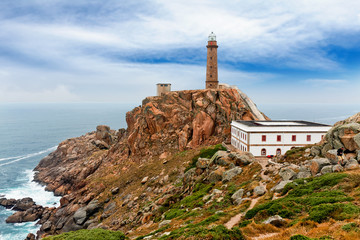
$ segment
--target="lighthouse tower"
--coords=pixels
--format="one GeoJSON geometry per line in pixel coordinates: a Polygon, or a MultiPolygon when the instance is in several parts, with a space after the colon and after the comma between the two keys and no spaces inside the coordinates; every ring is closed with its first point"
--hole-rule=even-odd
{"type": "Polygon", "coordinates": [[[216,36],[212,31],[208,38],[207,53],[207,59],[206,80],[206,89],[217,89],[218,87],[218,76],[217,55],[217,50],[218,46],[216,40],[216,36]]]}

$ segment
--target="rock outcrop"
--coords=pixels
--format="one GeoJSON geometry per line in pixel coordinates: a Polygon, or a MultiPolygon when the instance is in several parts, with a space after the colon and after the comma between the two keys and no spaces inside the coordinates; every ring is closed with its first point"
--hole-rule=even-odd
{"type": "MultiPolygon", "coordinates": [[[[143,100],[142,105],[127,113],[126,120],[129,128],[115,131],[106,126],[98,126],[96,131],[80,137],[66,140],[59,144],[57,150],[41,160],[36,169],[35,180],[46,185],[46,189],[52,191],[57,195],[63,196],[60,202],[61,206],[47,213],[40,219],[41,229],[37,235],[52,234],[81,229],[90,229],[96,227],[106,228],[111,226],[117,229],[125,226],[129,227],[148,222],[157,210],[155,205],[140,211],[138,201],[150,201],[148,195],[162,193],[163,197],[157,200],[158,203],[170,201],[166,196],[176,190],[172,188],[166,189],[153,188],[152,184],[162,186],[168,181],[169,176],[148,177],[135,174],[127,180],[114,186],[114,180],[104,181],[99,181],[110,176],[117,180],[133,166],[140,166],[153,158],[162,160],[162,164],[168,165],[167,160],[173,153],[206,145],[218,144],[230,138],[230,122],[236,119],[257,120],[260,113],[263,119],[267,118],[258,111],[254,114],[255,104],[250,108],[247,102],[236,89],[212,90],[203,90],[183,91],[166,93],[159,97],[149,97],[143,100]],[[122,195],[123,189],[132,184],[136,179],[142,187],[149,186],[137,197],[133,197],[131,193],[122,195]],[[123,218],[116,220],[109,220],[115,209],[124,209],[123,218]],[[115,202],[110,199],[119,196],[115,202]],[[106,190],[110,195],[106,197],[106,190]],[[146,181],[140,182],[145,177],[146,181]]],[[[237,165],[248,165],[254,160],[252,155],[240,155],[234,154],[230,157],[225,151],[224,157],[219,155],[216,159],[205,159],[199,161],[198,168],[187,171],[184,177],[184,182],[189,181],[200,174],[204,173],[209,181],[222,181],[225,170],[229,170],[237,165]]],[[[241,168],[236,168],[229,173],[241,174],[241,168]]],[[[225,179],[235,177],[230,174],[225,174],[225,179]]]]}

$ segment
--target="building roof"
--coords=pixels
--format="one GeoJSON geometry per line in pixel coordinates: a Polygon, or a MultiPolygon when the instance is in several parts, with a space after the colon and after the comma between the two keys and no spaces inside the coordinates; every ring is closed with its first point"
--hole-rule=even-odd
{"type": "Polygon", "coordinates": [[[246,125],[246,126],[251,127],[310,127],[308,126],[315,127],[330,127],[330,125],[323,124],[319,123],[305,121],[299,120],[281,120],[261,121],[250,121],[236,120],[235,122],[246,125]]]}

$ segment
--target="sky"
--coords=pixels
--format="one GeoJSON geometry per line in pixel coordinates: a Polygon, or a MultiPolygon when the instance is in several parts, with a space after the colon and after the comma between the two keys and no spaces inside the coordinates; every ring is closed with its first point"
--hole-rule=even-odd
{"type": "Polygon", "coordinates": [[[142,99],[156,94],[156,82],[172,83],[172,90],[204,89],[205,83],[207,37],[212,30],[216,35],[218,43],[219,82],[237,86],[258,104],[277,104],[281,103],[298,104],[351,104],[360,103],[360,1],[348,0],[261,0],[230,0],[226,1],[206,0],[146,0],[110,0],[104,1],[86,0],[0,0],[0,103],[7,102],[115,102],[140,104],[142,99]]]}

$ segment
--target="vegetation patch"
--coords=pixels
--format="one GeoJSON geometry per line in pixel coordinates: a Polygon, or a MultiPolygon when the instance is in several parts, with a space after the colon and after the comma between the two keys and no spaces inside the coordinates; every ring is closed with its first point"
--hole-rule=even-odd
{"type": "Polygon", "coordinates": [[[331,190],[330,188],[336,185],[348,175],[335,173],[321,176],[316,178],[300,179],[286,185],[283,194],[287,194],[285,197],[267,202],[256,207],[248,211],[245,216],[246,219],[251,219],[256,216],[256,220],[262,220],[270,216],[279,215],[284,218],[292,218],[308,212],[309,214],[309,219],[320,223],[330,218],[337,220],[347,219],[355,216],[360,213],[360,208],[349,202],[354,200],[350,197],[348,197],[342,190],[331,190]]]}
{"type": "Polygon", "coordinates": [[[211,158],[217,151],[222,150],[227,150],[220,144],[207,148],[205,148],[201,149],[199,154],[193,157],[191,162],[187,168],[186,168],[184,172],[186,172],[190,169],[196,167],[196,164],[199,158],[211,158]]]}
{"type": "Polygon", "coordinates": [[[110,230],[98,229],[87,230],[83,229],[84,230],[81,230],[69,232],[54,236],[51,236],[43,238],[43,240],[94,240],[122,240],[126,239],[125,235],[121,232],[111,231],[110,230]]]}
{"type": "Polygon", "coordinates": [[[181,228],[178,229],[171,232],[170,235],[161,237],[160,240],[181,239],[187,239],[187,238],[203,240],[207,239],[218,240],[245,240],[245,239],[242,233],[239,229],[235,227],[230,230],[229,230],[222,225],[219,225],[210,229],[203,227],[196,226],[188,227],[189,225],[187,227],[181,228]]]}
{"type": "Polygon", "coordinates": [[[347,232],[354,231],[358,232],[359,230],[359,225],[357,223],[351,222],[353,223],[349,223],[343,226],[342,225],[342,230],[347,231],[347,232]]]}

